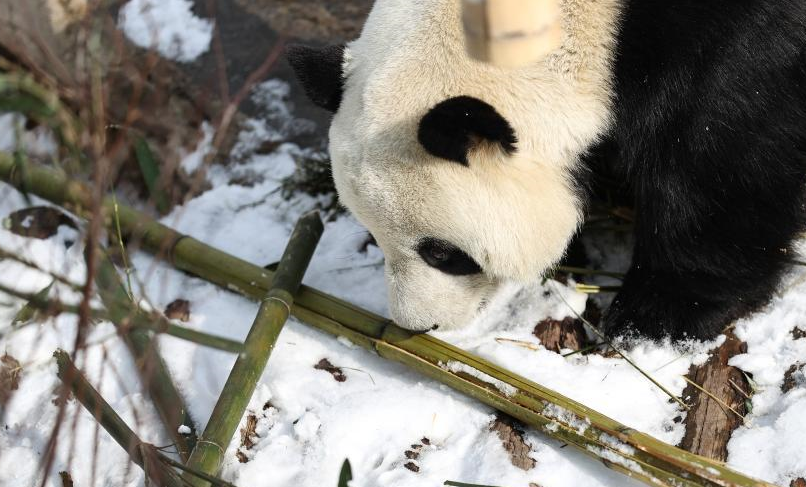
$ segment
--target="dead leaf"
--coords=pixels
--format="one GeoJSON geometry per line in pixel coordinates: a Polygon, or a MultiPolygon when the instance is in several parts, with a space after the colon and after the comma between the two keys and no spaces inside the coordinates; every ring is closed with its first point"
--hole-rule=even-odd
{"type": "Polygon", "coordinates": [[[74,485],[71,475],[68,472],[64,471],[60,471],[59,475],[61,479],[63,487],[73,487],[74,485]]]}
{"type": "Polygon", "coordinates": [[[798,478],[798,479],[793,480],[790,485],[790,487],[806,487],[806,479],[802,478],[798,478]]]}
{"type": "Polygon", "coordinates": [[[540,341],[546,349],[560,353],[559,352],[564,349],[579,350],[586,346],[587,338],[583,323],[579,320],[569,317],[567,317],[561,321],[550,319],[546,319],[538,323],[535,327],[533,333],[540,341]]]}
{"type": "Polygon", "coordinates": [[[419,472],[420,468],[418,465],[413,462],[408,462],[403,466],[407,469],[416,473],[419,472]]]}
{"type": "Polygon", "coordinates": [[[164,313],[167,318],[179,320],[183,322],[188,322],[190,319],[190,302],[183,299],[177,299],[166,306],[164,313]]]}
{"type": "Polygon", "coordinates": [[[802,338],[806,338],[806,331],[798,327],[797,327],[792,330],[793,339],[797,340],[802,338]]]}
{"type": "Polygon", "coordinates": [[[789,368],[785,374],[781,389],[782,389],[782,392],[786,393],[790,391],[799,385],[798,374],[800,371],[806,372],[806,364],[799,363],[795,363],[789,368]]]}
{"type": "Polygon", "coordinates": [[[241,440],[240,447],[236,453],[236,456],[240,463],[247,463],[249,460],[245,452],[251,450],[256,443],[257,434],[256,431],[258,420],[255,414],[249,414],[247,417],[245,426],[240,431],[241,440]]]}
{"type": "Polygon", "coordinates": [[[342,369],[333,365],[327,358],[323,358],[313,367],[318,370],[323,370],[329,372],[337,382],[345,382],[347,378],[342,369]]]}
{"type": "Polygon", "coordinates": [[[5,404],[7,400],[11,397],[11,393],[19,388],[20,377],[22,369],[18,360],[8,354],[4,354],[0,359],[0,404],[5,404]]]}
{"type": "Polygon", "coordinates": [[[60,226],[64,225],[75,229],[76,225],[72,219],[63,212],[53,207],[48,207],[41,206],[37,207],[31,207],[16,211],[10,214],[4,223],[8,230],[16,235],[29,238],[46,239],[56,235],[60,226]]]}
{"type": "Polygon", "coordinates": [[[535,467],[536,461],[529,455],[531,452],[531,445],[526,442],[524,438],[524,431],[519,427],[514,419],[503,415],[498,415],[494,421],[490,424],[490,430],[496,432],[499,438],[502,442],[504,448],[509,454],[511,462],[514,466],[524,470],[529,470],[535,467]]]}
{"type": "MultiPolygon", "coordinates": [[[[44,318],[56,316],[60,313],[60,310],[43,310],[33,306],[30,302],[25,304],[15,316],[12,321],[12,326],[15,326],[31,322],[38,317],[41,319],[44,318]]],[[[35,297],[40,300],[46,300],[55,282],[54,280],[46,287],[35,294],[35,297]]]]}

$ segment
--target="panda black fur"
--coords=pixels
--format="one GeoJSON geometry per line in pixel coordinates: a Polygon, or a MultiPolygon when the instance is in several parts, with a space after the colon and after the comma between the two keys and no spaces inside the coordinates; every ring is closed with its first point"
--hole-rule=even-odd
{"type": "Polygon", "coordinates": [[[806,178],[806,3],[795,0],[563,0],[565,41],[562,49],[528,71],[508,72],[474,64],[462,50],[457,0],[378,0],[359,41],[324,52],[302,48],[289,49],[290,60],[313,100],[337,113],[331,133],[334,170],[341,199],[374,233],[386,254],[392,313],[404,326],[422,331],[445,322],[456,328],[473,316],[500,281],[538,274],[557,261],[579,222],[589,184],[601,172],[616,174],[636,209],[635,245],[632,266],[604,321],[608,334],[635,332],[652,337],[713,337],[732,321],[768,302],[789,259],[793,240],[804,229],[804,182],[806,178]],[[482,273],[444,276],[433,256],[473,263],[482,273]],[[442,242],[423,253],[423,241],[442,242]],[[410,308],[397,303],[410,301],[420,299],[410,308]],[[431,315],[412,309],[433,308],[431,315]]]}

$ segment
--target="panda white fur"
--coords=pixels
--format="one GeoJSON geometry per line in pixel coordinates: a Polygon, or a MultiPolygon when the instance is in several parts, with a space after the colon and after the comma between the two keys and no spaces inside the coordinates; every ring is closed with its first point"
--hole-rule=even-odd
{"type": "Polygon", "coordinates": [[[400,326],[420,331],[461,327],[471,321],[503,280],[534,281],[559,260],[582,222],[592,169],[604,168],[618,175],[637,210],[633,266],[604,320],[610,334],[633,330],[651,336],[712,336],[731,320],[763,304],[773,292],[792,241],[803,226],[802,198],[806,159],[806,7],[802,2],[783,0],[563,0],[563,47],[525,69],[501,69],[469,59],[464,47],[459,0],[377,0],[359,38],[345,46],[318,48],[289,46],[288,57],[311,100],[335,113],[329,135],[333,174],[341,202],[371,231],[385,255],[390,311],[400,326]]]}

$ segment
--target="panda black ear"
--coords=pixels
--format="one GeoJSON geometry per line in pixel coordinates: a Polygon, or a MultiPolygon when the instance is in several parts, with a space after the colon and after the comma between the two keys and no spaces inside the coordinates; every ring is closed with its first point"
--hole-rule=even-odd
{"type": "Polygon", "coordinates": [[[343,94],[343,65],[345,49],[345,45],[331,45],[320,48],[316,48],[297,44],[291,44],[285,47],[286,56],[290,64],[309,99],[318,106],[334,113],[338,110],[343,94]]]}
{"type": "Polygon", "coordinates": [[[476,98],[468,96],[460,96],[445,100],[434,106],[420,121],[418,132],[418,140],[430,154],[448,160],[468,165],[468,152],[480,139],[499,144],[507,154],[515,153],[517,140],[515,133],[509,122],[490,105],[476,98]]]}

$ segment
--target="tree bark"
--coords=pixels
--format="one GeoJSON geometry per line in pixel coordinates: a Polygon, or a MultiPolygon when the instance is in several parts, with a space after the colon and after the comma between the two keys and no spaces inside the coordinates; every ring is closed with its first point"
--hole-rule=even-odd
{"type": "MultiPolygon", "coordinates": [[[[686,431],[680,447],[691,452],[720,461],[727,460],[727,444],[734,430],[744,422],[742,418],[694,386],[689,384],[684,391],[683,399],[692,406],[685,420],[686,431]]],[[[723,345],[716,349],[705,364],[691,367],[688,378],[728,405],[741,415],[747,415],[746,396],[750,390],[749,384],[740,370],[728,365],[729,358],[746,352],[746,345],[731,333],[723,345]]]]}

